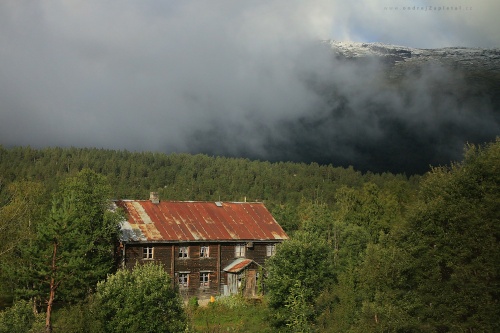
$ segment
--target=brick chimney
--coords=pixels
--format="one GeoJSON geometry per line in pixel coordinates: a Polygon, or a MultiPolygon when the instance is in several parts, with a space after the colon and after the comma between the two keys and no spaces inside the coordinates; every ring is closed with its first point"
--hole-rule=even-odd
{"type": "Polygon", "coordinates": [[[150,201],[154,204],[159,204],[159,196],[158,192],[150,192],[150,201]]]}

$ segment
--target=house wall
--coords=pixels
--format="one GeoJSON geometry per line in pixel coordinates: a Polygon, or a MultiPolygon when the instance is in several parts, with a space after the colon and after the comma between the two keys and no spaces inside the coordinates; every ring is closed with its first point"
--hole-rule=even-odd
{"type": "Polygon", "coordinates": [[[268,257],[266,247],[270,242],[266,243],[254,242],[252,247],[247,247],[245,243],[225,243],[211,242],[206,244],[195,243],[191,243],[135,244],[125,244],[125,257],[123,263],[127,269],[131,269],[137,264],[144,264],[150,262],[154,262],[163,264],[165,269],[170,275],[176,284],[180,274],[188,274],[189,282],[187,288],[183,287],[179,287],[180,294],[186,299],[195,296],[202,300],[222,293],[225,285],[227,284],[227,273],[222,270],[237,258],[235,248],[237,244],[245,244],[245,258],[251,259],[264,267],[265,261],[268,257]],[[153,246],[153,259],[143,259],[143,248],[146,246],[153,246]],[[201,286],[200,281],[200,272],[209,272],[209,286],[201,286]],[[188,258],[179,258],[179,248],[182,246],[188,246],[189,254],[188,258]],[[200,246],[209,246],[209,258],[203,258],[200,257],[200,246]]]}

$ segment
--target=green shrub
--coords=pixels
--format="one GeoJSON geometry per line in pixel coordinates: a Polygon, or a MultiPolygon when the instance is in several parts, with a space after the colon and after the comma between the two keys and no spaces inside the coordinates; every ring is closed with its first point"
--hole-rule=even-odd
{"type": "Polygon", "coordinates": [[[79,333],[98,332],[101,326],[96,321],[91,312],[91,310],[88,302],[83,302],[71,305],[67,305],[62,308],[55,310],[53,316],[53,333],[79,333]]]}
{"type": "Polygon", "coordinates": [[[148,332],[185,332],[187,320],[179,295],[172,286],[170,276],[166,273],[161,265],[152,264],[138,265],[131,271],[127,270],[119,270],[116,274],[108,276],[107,281],[99,283],[92,307],[93,314],[102,326],[97,331],[106,333],[117,332],[122,333],[131,332],[135,333],[148,332]]]}
{"type": "Polygon", "coordinates": [[[224,296],[220,296],[216,298],[216,302],[209,304],[225,306],[226,307],[232,309],[239,307],[244,307],[248,304],[247,303],[246,299],[242,296],[238,294],[239,295],[224,296]]]}
{"type": "Polygon", "coordinates": [[[198,298],[196,297],[191,297],[188,302],[188,308],[190,311],[194,311],[199,307],[198,298]]]}
{"type": "Polygon", "coordinates": [[[21,300],[16,302],[10,307],[0,313],[0,333],[28,333],[33,325],[35,321],[36,317],[33,311],[33,307],[31,302],[21,300]]]}

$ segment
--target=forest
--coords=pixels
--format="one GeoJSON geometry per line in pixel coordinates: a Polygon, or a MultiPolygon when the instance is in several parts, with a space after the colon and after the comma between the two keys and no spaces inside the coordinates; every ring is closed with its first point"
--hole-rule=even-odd
{"type": "MultiPolygon", "coordinates": [[[[423,175],[360,172],[354,169],[311,163],[273,162],[202,155],[120,151],[91,148],[62,148],[0,147],[0,311],[0,332],[218,332],[223,330],[195,328],[193,318],[199,310],[183,305],[175,291],[167,287],[169,278],[161,268],[153,265],[126,271],[118,270],[114,255],[120,213],[107,210],[110,199],[148,199],[150,191],[156,191],[165,200],[263,201],[289,236],[266,265],[265,295],[262,299],[264,331],[277,332],[500,332],[500,141],[498,137],[494,142],[464,147],[463,159],[444,166],[433,166],[423,175]]],[[[250,332],[249,328],[232,326],[230,332],[250,332]]]]}

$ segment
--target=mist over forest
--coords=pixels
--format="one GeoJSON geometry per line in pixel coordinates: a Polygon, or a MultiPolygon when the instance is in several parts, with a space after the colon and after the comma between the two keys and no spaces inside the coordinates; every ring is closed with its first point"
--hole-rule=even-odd
{"type": "Polygon", "coordinates": [[[170,153],[196,153],[274,161],[316,162],[376,172],[423,173],[431,166],[460,159],[464,143],[483,143],[493,140],[499,132],[498,66],[484,67],[470,47],[483,47],[491,64],[498,63],[498,44],[491,33],[497,21],[490,15],[498,4],[487,0],[472,13],[456,12],[436,17],[384,10],[382,5],[369,1],[361,7],[329,1],[274,3],[235,4],[224,0],[216,7],[187,1],[178,4],[153,1],[148,4],[127,3],[118,5],[89,2],[77,4],[47,3],[28,6],[3,3],[0,9],[1,70],[0,81],[0,143],[6,146],[57,147],[85,147],[170,153]],[[375,33],[388,45],[385,56],[354,57],[338,54],[327,42],[332,39],[344,42],[373,40],[375,33]],[[430,58],[402,67],[402,51],[391,46],[443,49],[430,58]],[[442,47],[463,47],[462,61],[450,61],[453,50],[442,47]],[[412,26],[426,27],[418,34],[412,33],[412,26]],[[470,22],[467,28],[457,18],[470,22]]]}
{"type": "MultiPolygon", "coordinates": [[[[460,160],[465,143],[483,143],[493,140],[500,131],[500,96],[496,87],[500,82],[500,74],[496,66],[500,50],[485,50],[486,56],[464,56],[469,50],[435,50],[435,53],[418,61],[406,62],[399,52],[417,53],[406,48],[387,45],[372,45],[386,54],[357,57],[346,55],[326,42],[311,44],[297,58],[292,76],[301,89],[285,96],[275,96],[292,105],[282,106],[287,112],[268,116],[250,112],[243,121],[218,117],[204,125],[208,128],[196,132],[189,140],[195,151],[226,156],[242,156],[273,161],[314,162],[346,167],[350,165],[362,171],[422,174],[431,166],[445,165],[451,160],[460,160]],[[465,60],[478,62],[474,67],[464,65],[465,60]],[[457,54],[456,58],[443,56],[445,52],[457,54]],[[489,67],[482,68],[486,61],[489,67]]],[[[258,101],[253,106],[256,111],[265,109],[258,101]]],[[[356,45],[347,51],[358,52],[356,45]]]]}

